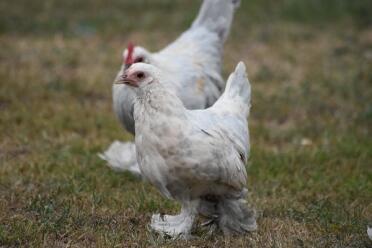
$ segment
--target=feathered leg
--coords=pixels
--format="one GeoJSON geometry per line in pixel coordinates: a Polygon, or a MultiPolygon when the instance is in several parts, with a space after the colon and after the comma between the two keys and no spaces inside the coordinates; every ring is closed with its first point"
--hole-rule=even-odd
{"type": "Polygon", "coordinates": [[[209,195],[202,197],[199,206],[198,210],[199,214],[206,218],[208,221],[202,224],[205,227],[209,228],[209,233],[213,233],[218,227],[225,235],[234,234],[241,234],[247,232],[253,231],[257,229],[256,216],[255,211],[247,206],[247,203],[244,198],[248,190],[244,189],[240,194],[233,197],[223,196],[225,197],[209,195]]]}
{"type": "Polygon", "coordinates": [[[218,221],[218,225],[225,235],[236,234],[240,234],[257,230],[256,215],[254,210],[248,208],[244,199],[222,199],[218,205],[219,216],[218,221]]]}

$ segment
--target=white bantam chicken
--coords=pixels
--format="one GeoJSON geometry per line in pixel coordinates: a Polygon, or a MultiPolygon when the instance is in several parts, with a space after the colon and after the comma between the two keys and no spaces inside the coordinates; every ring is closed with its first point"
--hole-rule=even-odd
{"type": "Polygon", "coordinates": [[[137,63],[130,66],[116,83],[129,85],[136,96],[134,103],[135,134],[135,141],[138,161],[142,176],[152,184],[165,196],[179,202],[182,208],[180,214],[175,216],[163,215],[153,215],[151,225],[154,230],[171,236],[188,238],[196,217],[200,214],[206,217],[226,234],[237,234],[252,231],[257,229],[254,211],[247,208],[245,200],[247,174],[245,166],[249,152],[249,138],[247,118],[249,114],[251,91],[244,64],[240,62],[229,78],[224,92],[214,105],[204,110],[187,110],[170,86],[173,80],[166,71],[149,64],[137,63]]]}
{"type": "MultiPolygon", "coordinates": [[[[228,35],[235,11],[240,4],[240,0],[204,0],[198,15],[189,29],[180,35],[181,36],[162,50],[156,53],[151,53],[144,48],[130,44],[123,54],[124,58],[124,62],[115,80],[116,82],[122,75],[124,70],[129,64],[141,62],[154,65],[171,77],[172,87],[187,109],[203,109],[212,105],[219,97],[224,87],[224,82],[221,75],[221,70],[223,47],[224,42],[228,35]]],[[[135,154],[135,145],[131,142],[123,143],[116,140],[100,157],[107,161],[110,167],[117,170],[124,171],[128,170],[134,174],[140,175],[135,154]]],[[[133,109],[135,94],[132,88],[126,85],[113,84],[113,101],[114,109],[120,121],[128,131],[134,134],[134,130],[133,109]]]]}

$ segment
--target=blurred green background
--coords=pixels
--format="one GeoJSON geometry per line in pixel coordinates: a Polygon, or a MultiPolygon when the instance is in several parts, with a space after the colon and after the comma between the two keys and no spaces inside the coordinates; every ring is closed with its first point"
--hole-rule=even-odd
{"type": "Polygon", "coordinates": [[[154,51],[167,45],[189,26],[197,12],[201,1],[193,0],[115,0],[45,1],[5,0],[0,2],[0,246],[9,247],[131,247],[251,247],[372,247],[365,228],[372,220],[372,100],[372,0],[348,0],[276,0],[243,0],[235,18],[230,36],[226,43],[224,57],[224,76],[228,74],[240,59],[246,62],[253,91],[253,105],[250,120],[252,152],[247,167],[249,178],[249,200],[258,211],[259,231],[242,237],[209,236],[201,229],[195,230],[197,239],[190,241],[167,241],[147,230],[152,212],[177,212],[180,207],[173,202],[166,200],[152,187],[135,179],[131,175],[113,172],[96,156],[115,139],[132,140],[131,136],[120,127],[111,108],[111,85],[122,60],[122,52],[129,39],[154,51]]]}
{"type": "MultiPolygon", "coordinates": [[[[8,33],[48,35],[59,33],[71,35],[97,33],[109,36],[121,35],[125,32],[144,30],[162,30],[179,31],[179,29],[188,27],[199,7],[200,1],[144,0],[133,1],[113,0],[96,0],[62,1],[55,0],[45,1],[38,0],[34,1],[18,0],[16,1],[2,1],[1,5],[0,28],[0,33],[8,33]]],[[[244,0],[238,15],[237,26],[258,23],[269,23],[279,21],[288,21],[306,24],[316,24],[321,25],[338,22],[351,22],[361,27],[366,27],[372,23],[371,9],[372,5],[371,1],[365,0],[282,0],[244,0]]]]}

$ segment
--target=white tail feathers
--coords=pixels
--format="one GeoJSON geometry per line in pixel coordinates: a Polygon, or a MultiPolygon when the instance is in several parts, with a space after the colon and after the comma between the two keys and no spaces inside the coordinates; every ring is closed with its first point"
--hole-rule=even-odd
{"type": "Polygon", "coordinates": [[[251,86],[246,73],[246,68],[244,62],[239,62],[234,72],[230,74],[226,84],[225,90],[218,102],[223,101],[231,101],[237,104],[241,104],[246,107],[246,110],[249,111],[251,98],[251,86]]]}
{"type": "Polygon", "coordinates": [[[193,23],[192,27],[197,27],[202,26],[214,32],[218,33],[219,37],[224,41],[225,41],[229,33],[234,14],[235,10],[240,6],[240,0],[204,0],[197,17],[193,23]]]}
{"type": "Polygon", "coordinates": [[[109,167],[116,171],[128,171],[132,174],[138,177],[141,177],[141,173],[137,162],[135,146],[134,142],[124,142],[114,141],[107,150],[102,153],[98,154],[99,157],[107,162],[109,167]]]}

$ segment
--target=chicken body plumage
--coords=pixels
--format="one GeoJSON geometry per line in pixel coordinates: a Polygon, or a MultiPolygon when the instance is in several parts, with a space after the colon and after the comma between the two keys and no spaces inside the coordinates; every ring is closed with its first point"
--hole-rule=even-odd
{"type": "Polygon", "coordinates": [[[250,106],[250,85],[245,73],[245,67],[243,63],[239,63],[234,73],[230,75],[224,93],[212,107],[204,110],[187,110],[174,92],[166,87],[171,79],[164,76],[163,71],[150,65],[136,64],[127,70],[132,73],[141,72],[153,81],[147,85],[134,88],[137,97],[134,106],[135,128],[136,133],[135,140],[139,166],[143,177],[157,187],[164,196],[179,201],[182,206],[181,214],[177,216],[165,216],[153,215],[151,228],[172,236],[181,235],[188,238],[197,214],[201,214],[208,218],[215,218],[215,223],[226,234],[250,231],[257,229],[254,214],[245,205],[244,200],[247,176],[245,166],[249,151],[249,138],[247,118],[250,106]]]}
{"type": "MultiPolygon", "coordinates": [[[[172,90],[181,100],[184,105],[187,109],[203,109],[212,105],[218,98],[222,92],[224,87],[224,82],[221,74],[221,70],[223,47],[224,42],[228,36],[234,13],[241,1],[237,0],[204,0],[198,15],[189,29],[182,34],[178,39],[157,53],[151,53],[141,47],[135,47],[134,50],[135,57],[140,57],[143,62],[154,65],[167,74],[171,80],[168,82],[167,88],[172,90]]],[[[135,94],[132,88],[126,85],[113,84],[113,102],[114,110],[120,121],[129,132],[135,134],[133,114],[135,94]]],[[[103,159],[107,160],[110,166],[118,170],[136,170],[136,166],[133,166],[133,162],[129,163],[126,161],[135,161],[135,154],[130,152],[135,149],[133,143],[120,143],[116,141],[115,145],[110,147],[105,153],[100,155],[103,159]],[[132,154],[132,157],[124,160],[122,154],[118,153],[120,148],[125,155],[132,154]]],[[[115,81],[119,80],[125,70],[125,65],[123,65],[118,74],[115,81]]],[[[124,51],[124,57],[128,55],[128,51],[124,51]]]]}

